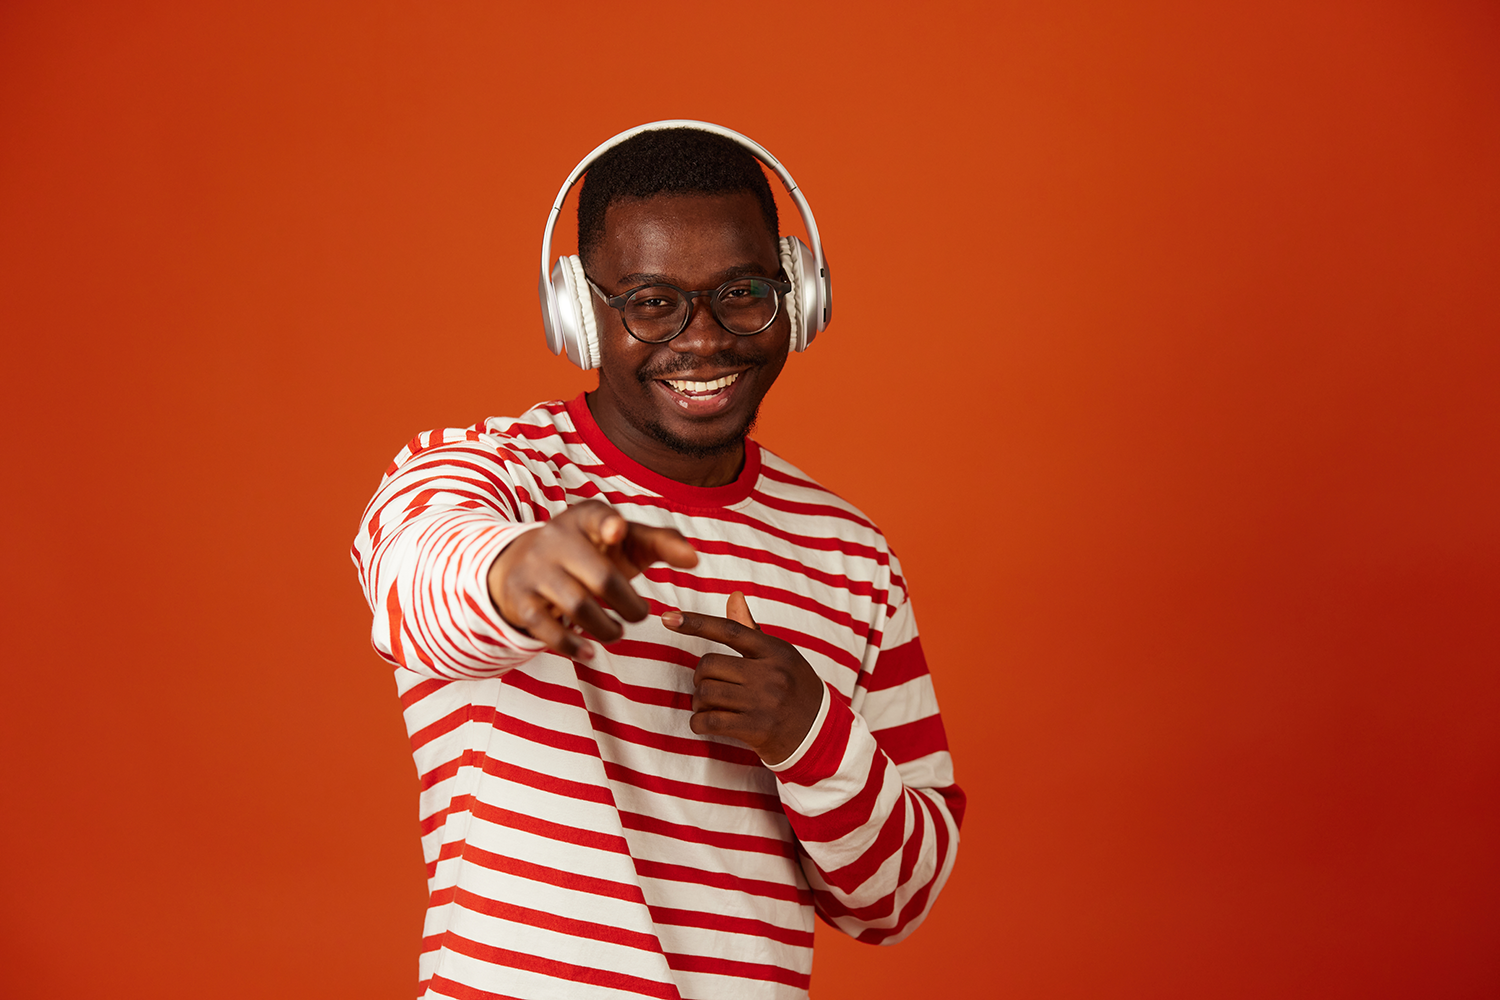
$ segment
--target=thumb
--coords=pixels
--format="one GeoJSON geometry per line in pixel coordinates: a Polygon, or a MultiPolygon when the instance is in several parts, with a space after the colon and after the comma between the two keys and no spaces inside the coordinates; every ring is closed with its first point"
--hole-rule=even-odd
{"type": "Polygon", "coordinates": [[[729,596],[726,608],[726,617],[742,625],[758,630],[759,628],[750,613],[746,599],[741,591],[734,591],[729,596]]]}

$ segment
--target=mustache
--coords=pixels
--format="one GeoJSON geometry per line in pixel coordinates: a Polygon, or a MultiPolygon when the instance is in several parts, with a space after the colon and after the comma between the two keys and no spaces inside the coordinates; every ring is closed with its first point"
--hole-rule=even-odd
{"type": "Polygon", "coordinates": [[[717,369],[758,367],[763,360],[757,355],[732,349],[725,349],[705,358],[691,355],[681,355],[671,360],[639,370],[636,374],[642,385],[658,379],[666,378],[704,366],[717,369]]]}

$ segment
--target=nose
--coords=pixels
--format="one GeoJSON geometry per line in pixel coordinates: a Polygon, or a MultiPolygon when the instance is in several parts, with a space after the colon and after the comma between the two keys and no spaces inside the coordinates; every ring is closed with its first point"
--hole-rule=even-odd
{"type": "Polygon", "coordinates": [[[689,303],[690,313],[687,325],[668,345],[678,353],[690,353],[702,356],[708,356],[732,347],[740,338],[725,328],[713,313],[708,295],[694,297],[689,303]]]}

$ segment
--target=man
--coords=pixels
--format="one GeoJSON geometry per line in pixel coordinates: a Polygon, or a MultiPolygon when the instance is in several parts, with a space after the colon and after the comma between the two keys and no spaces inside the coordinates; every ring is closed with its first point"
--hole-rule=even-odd
{"type": "Polygon", "coordinates": [[[393,664],[421,782],[421,818],[430,894],[420,971],[423,995],[453,997],[804,997],[809,986],[813,913],[866,942],[896,942],[923,920],[952,866],[963,807],[899,566],[879,531],[856,510],[745,436],[787,357],[797,300],[779,246],[775,203],[757,160],[737,142],[696,128],[648,129],[591,162],[579,200],[580,255],[597,336],[599,388],[569,402],[544,403],[520,416],[420,435],[397,456],[367,511],[352,553],[374,613],[374,647],[393,664]]]}

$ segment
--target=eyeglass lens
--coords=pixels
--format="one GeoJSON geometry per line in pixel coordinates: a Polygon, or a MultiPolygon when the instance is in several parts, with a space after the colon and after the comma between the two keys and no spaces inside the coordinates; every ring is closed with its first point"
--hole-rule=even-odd
{"type": "MultiPolygon", "coordinates": [[[[638,289],[629,297],[621,310],[626,326],[632,334],[643,341],[656,342],[675,337],[686,325],[691,306],[691,296],[672,285],[655,285],[638,289]]],[[[726,329],[738,335],[751,335],[766,329],[776,317],[780,300],[776,289],[762,279],[746,278],[725,283],[713,292],[710,301],[713,314],[726,329]]]]}

